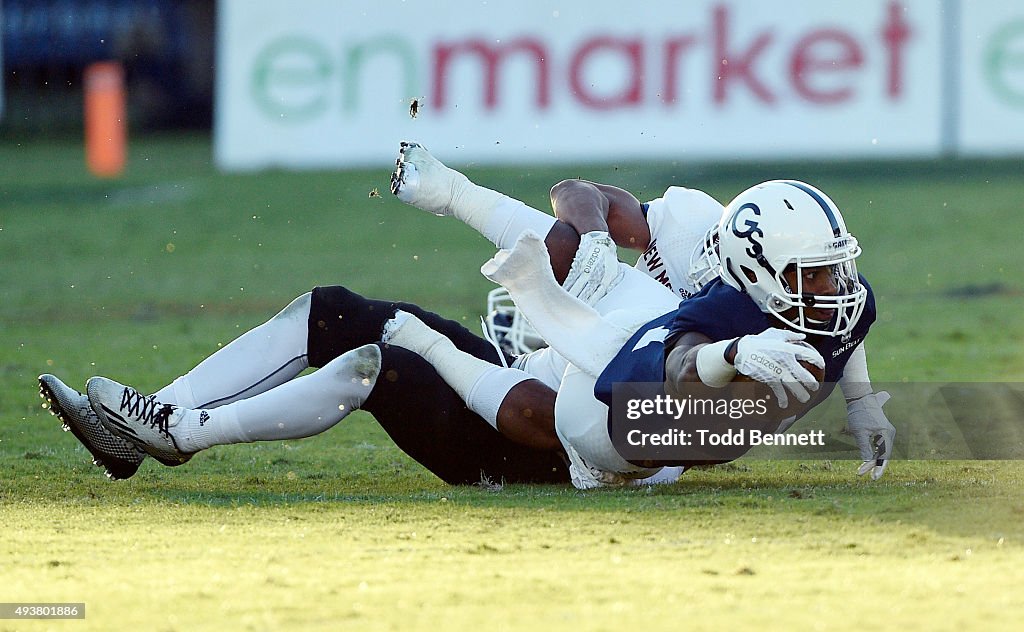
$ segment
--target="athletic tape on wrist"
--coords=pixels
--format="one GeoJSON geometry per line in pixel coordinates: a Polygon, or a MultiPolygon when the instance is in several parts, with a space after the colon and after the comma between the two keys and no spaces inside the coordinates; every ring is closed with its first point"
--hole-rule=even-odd
{"type": "Polygon", "coordinates": [[[698,375],[703,383],[714,388],[720,388],[731,382],[737,372],[735,366],[725,360],[725,353],[734,340],[725,340],[706,344],[698,350],[696,360],[696,367],[698,375]]]}

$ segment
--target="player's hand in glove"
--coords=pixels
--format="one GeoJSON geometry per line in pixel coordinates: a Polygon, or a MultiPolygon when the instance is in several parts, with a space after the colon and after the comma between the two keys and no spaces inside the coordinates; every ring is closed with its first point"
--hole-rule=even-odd
{"type": "Polygon", "coordinates": [[[578,298],[589,305],[593,305],[610,291],[622,277],[615,244],[607,232],[593,231],[581,235],[580,243],[566,279],[562,285],[568,293],[578,298]]]}
{"type": "Polygon", "coordinates": [[[819,383],[812,373],[800,364],[801,360],[824,370],[825,363],[818,351],[803,341],[805,334],[776,328],[769,328],[763,332],[739,338],[733,363],[738,372],[771,387],[782,409],[789,406],[787,390],[802,404],[810,399],[810,391],[818,391],[819,383]]]}
{"type": "Polygon", "coordinates": [[[863,475],[871,471],[871,480],[878,480],[884,473],[892,452],[896,430],[883,412],[882,407],[890,398],[889,392],[881,391],[858,398],[847,403],[847,430],[854,437],[860,452],[863,462],[858,469],[858,475],[863,475]]]}

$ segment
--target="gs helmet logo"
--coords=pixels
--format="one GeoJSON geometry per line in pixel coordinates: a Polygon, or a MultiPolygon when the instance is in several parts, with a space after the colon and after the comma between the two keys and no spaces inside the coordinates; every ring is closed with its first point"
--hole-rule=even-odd
{"type": "Polygon", "coordinates": [[[755,238],[763,238],[764,232],[761,230],[757,221],[752,218],[742,219],[742,226],[740,226],[742,216],[749,210],[752,216],[760,216],[761,212],[759,208],[756,204],[748,202],[740,207],[733,215],[731,225],[731,229],[734,235],[740,238],[747,239],[751,245],[746,251],[749,256],[756,259],[763,254],[763,245],[755,238]]]}

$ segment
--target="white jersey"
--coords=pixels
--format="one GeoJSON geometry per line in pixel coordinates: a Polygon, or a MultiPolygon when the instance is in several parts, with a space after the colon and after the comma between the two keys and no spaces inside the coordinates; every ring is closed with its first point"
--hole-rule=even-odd
{"type": "Polygon", "coordinates": [[[689,275],[692,254],[703,242],[707,230],[719,221],[725,208],[705,192],[681,187],[671,187],[659,198],[651,201],[644,205],[651,235],[649,246],[640,256],[635,266],[668,288],[679,298],[686,299],[698,292],[689,275]]]}

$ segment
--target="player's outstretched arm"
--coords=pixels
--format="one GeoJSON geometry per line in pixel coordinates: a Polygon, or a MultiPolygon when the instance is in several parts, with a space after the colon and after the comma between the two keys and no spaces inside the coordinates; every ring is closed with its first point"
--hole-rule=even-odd
{"type": "Polygon", "coordinates": [[[616,245],[645,249],[650,240],[650,231],[638,200],[630,193],[616,187],[580,180],[565,180],[552,187],[550,194],[552,207],[558,220],[576,231],[580,236],[579,246],[576,250],[563,286],[571,294],[592,305],[609,292],[621,278],[616,245]]]}
{"type": "Polygon", "coordinates": [[[863,461],[858,470],[859,476],[871,472],[871,480],[878,480],[885,472],[892,452],[896,430],[883,412],[882,407],[890,397],[886,391],[875,393],[871,386],[863,342],[855,349],[847,363],[839,383],[847,403],[847,430],[855,439],[863,461]]]}
{"type": "Polygon", "coordinates": [[[571,226],[581,235],[596,231],[608,233],[618,246],[642,251],[648,247],[651,238],[650,229],[638,199],[629,192],[614,186],[582,180],[563,180],[555,185],[550,192],[551,205],[556,217],[571,226]]]}

